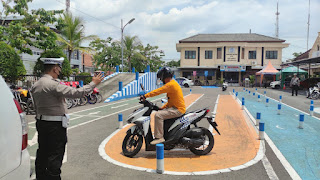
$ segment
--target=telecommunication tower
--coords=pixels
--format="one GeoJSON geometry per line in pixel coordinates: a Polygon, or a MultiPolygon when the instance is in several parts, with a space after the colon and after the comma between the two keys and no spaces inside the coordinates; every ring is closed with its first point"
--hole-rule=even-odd
{"type": "Polygon", "coordinates": [[[66,0],[66,11],[68,14],[70,7],[70,0],[66,0]]]}
{"type": "Polygon", "coordinates": [[[279,18],[280,12],[278,11],[278,7],[279,1],[277,1],[277,12],[275,13],[276,17],[276,27],[275,34],[276,38],[279,38],[279,18]]]}

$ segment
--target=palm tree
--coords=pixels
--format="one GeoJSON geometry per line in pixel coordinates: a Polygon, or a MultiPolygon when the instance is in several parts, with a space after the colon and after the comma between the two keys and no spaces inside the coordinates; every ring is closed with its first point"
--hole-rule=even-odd
{"type": "Polygon", "coordinates": [[[129,69],[130,71],[131,67],[131,59],[136,52],[137,52],[138,48],[141,44],[141,43],[137,36],[131,36],[133,37],[127,36],[125,36],[124,39],[124,44],[126,52],[127,58],[129,69]]]}
{"type": "Polygon", "coordinates": [[[71,13],[64,13],[62,19],[64,21],[65,25],[59,34],[57,34],[58,38],[58,41],[62,43],[63,44],[61,46],[65,49],[67,49],[69,54],[68,55],[69,63],[71,60],[71,56],[73,52],[73,51],[78,50],[89,53],[91,50],[90,48],[81,46],[81,43],[88,40],[92,40],[97,38],[97,36],[93,35],[85,36],[84,31],[84,25],[83,27],[84,21],[79,17],[73,17],[71,13]]]}

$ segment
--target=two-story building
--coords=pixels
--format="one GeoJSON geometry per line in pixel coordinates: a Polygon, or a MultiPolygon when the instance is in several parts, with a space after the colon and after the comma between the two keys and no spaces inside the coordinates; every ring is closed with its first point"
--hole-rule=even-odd
{"type": "Polygon", "coordinates": [[[197,78],[201,81],[208,80],[211,85],[224,79],[229,82],[241,84],[244,78],[254,74],[259,71],[271,61],[272,65],[277,69],[281,69],[280,65],[282,64],[282,49],[289,46],[284,40],[254,33],[243,33],[239,34],[200,34],[180,40],[176,45],[177,52],[180,52],[181,63],[179,68],[181,76],[193,79],[197,78]]]}

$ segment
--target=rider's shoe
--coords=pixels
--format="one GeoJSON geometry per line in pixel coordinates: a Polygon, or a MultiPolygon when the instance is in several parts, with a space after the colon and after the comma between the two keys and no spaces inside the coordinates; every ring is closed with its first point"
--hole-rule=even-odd
{"type": "Polygon", "coordinates": [[[155,139],[149,144],[154,145],[164,142],[166,140],[163,138],[158,138],[160,139],[155,139]]]}

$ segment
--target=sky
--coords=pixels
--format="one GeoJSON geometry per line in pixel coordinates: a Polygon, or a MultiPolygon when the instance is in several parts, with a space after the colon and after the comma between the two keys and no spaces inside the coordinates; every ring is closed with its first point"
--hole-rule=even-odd
{"type": "MultiPolygon", "coordinates": [[[[125,25],[130,19],[135,18],[135,21],[125,27],[124,34],[131,36],[138,36],[144,45],[149,44],[155,46],[159,46],[159,50],[163,50],[166,55],[162,58],[166,61],[180,59],[180,54],[176,49],[176,44],[181,40],[197,34],[231,33],[249,33],[249,29],[253,33],[274,37],[275,35],[276,12],[277,0],[179,0],[71,0],[71,13],[84,19],[85,23],[85,31],[86,35],[97,35],[102,39],[109,37],[120,41],[121,33],[121,18],[125,25]]],[[[292,52],[306,52],[307,46],[308,0],[279,0],[279,38],[284,40],[291,45],[287,48],[283,49],[283,61],[293,58],[292,52]]],[[[320,0],[310,0],[310,19],[309,42],[309,48],[311,48],[316,39],[320,30],[320,0]]],[[[65,0],[34,0],[29,5],[29,9],[43,8],[47,10],[58,9],[65,9],[65,0]]]]}

